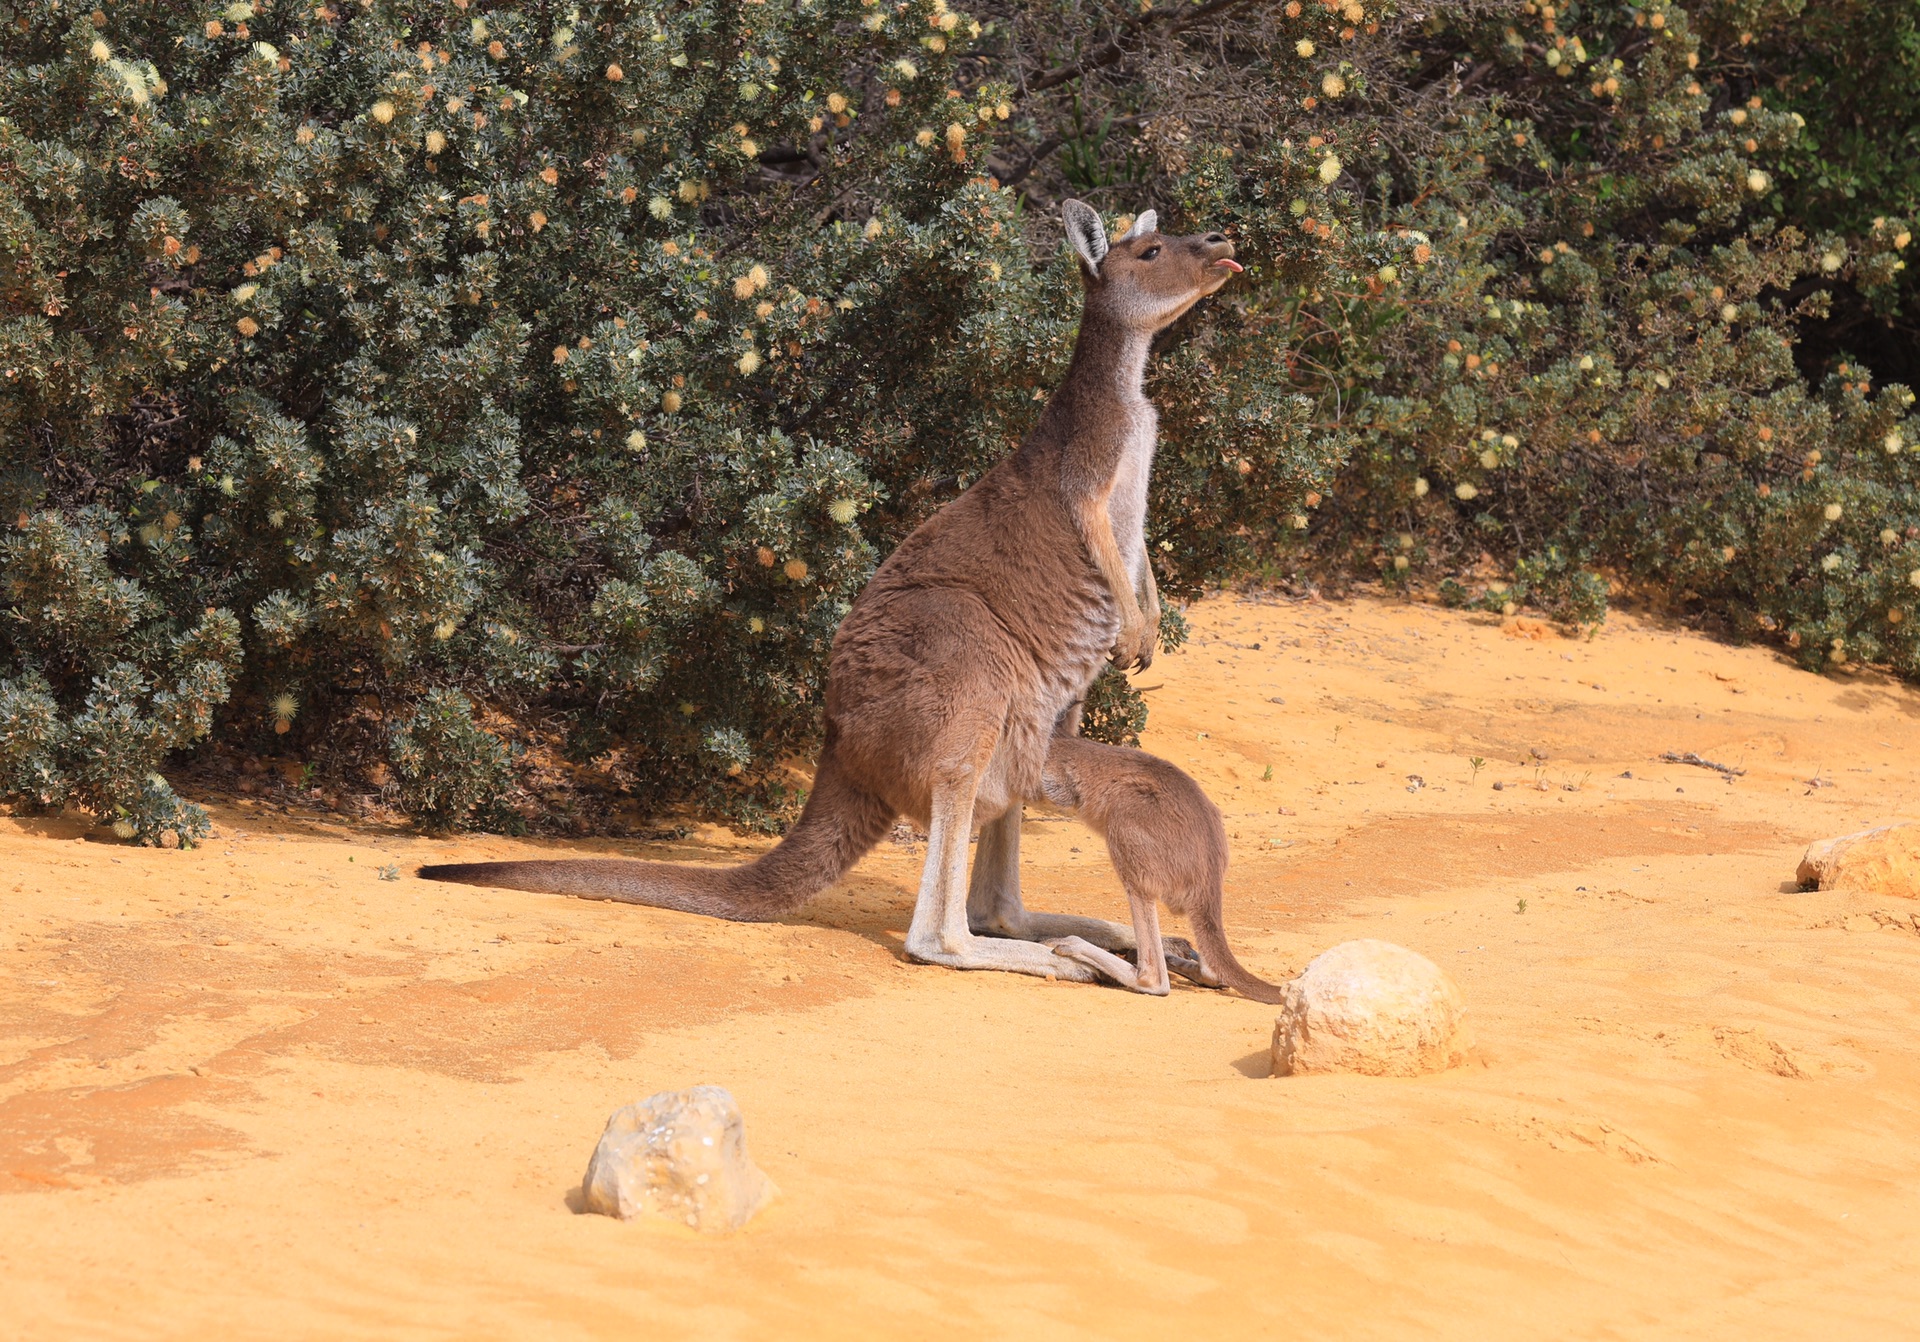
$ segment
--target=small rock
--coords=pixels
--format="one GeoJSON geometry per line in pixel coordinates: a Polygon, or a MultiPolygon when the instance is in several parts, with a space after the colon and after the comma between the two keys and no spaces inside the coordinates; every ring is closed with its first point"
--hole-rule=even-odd
{"type": "Polygon", "coordinates": [[[1460,994],[1449,978],[1428,959],[1405,948],[1379,940],[1368,939],[1345,942],[1315,957],[1297,977],[1282,986],[1281,1011],[1276,1020],[1271,1051],[1273,1075],[1330,1072],[1407,1076],[1447,1069],[1463,1061],[1469,1042],[1460,994]]]}
{"type": "Polygon", "coordinates": [[[1859,893],[1920,899],[1920,824],[1906,823],[1879,827],[1813,844],[1807,849],[1797,871],[1802,888],[1825,890],[1839,889],[1859,893]]]}
{"type": "Polygon", "coordinates": [[[743,1119],[732,1095],[721,1086],[698,1086],[684,1091],[664,1092],[612,1114],[586,1171],[584,1190],[587,1210],[626,1219],[647,1210],[704,1232],[739,1229],[777,1193],[774,1185],[746,1154],[743,1119]]]}

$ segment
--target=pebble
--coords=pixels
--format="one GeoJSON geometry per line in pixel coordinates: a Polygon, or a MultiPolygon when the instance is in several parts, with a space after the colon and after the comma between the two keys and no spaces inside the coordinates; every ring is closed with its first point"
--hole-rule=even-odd
{"type": "Polygon", "coordinates": [[[681,1091],[664,1092],[616,1111],[610,1118],[591,1159],[583,1182],[587,1210],[624,1219],[645,1213],[662,1216],[706,1233],[738,1230],[778,1192],[747,1154],[742,1116],[734,1097],[723,1087],[704,1085],[681,1091]]]}

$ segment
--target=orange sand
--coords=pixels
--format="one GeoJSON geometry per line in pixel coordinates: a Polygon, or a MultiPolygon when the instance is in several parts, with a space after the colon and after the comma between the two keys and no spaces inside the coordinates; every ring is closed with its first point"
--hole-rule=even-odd
{"type": "MultiPolygon", "coordinates": [[[[1417,606],[1221,599],[1194,609],[1195,642],[1141,677],[1155,711],[1147,745],[1193,772],[1226,812],[1235,847],[1227,925],[1249,967],[1280,979],[1338,940],[1383,936],[1432,956],[1464,989],[1479,1046],[1472,1066],[1420,1080],[1265,1077],[1271,1008],[1183,986],[1161,1001],[1113,990],[912,966],[899,957],[920,852],[890,843],[797,920],[743,927],[651,910],[377,878],[380,864],[531,855],[561,846],[483,837],[445,842],[228,808],[213,842],[189,854],[125,848],[69,821],[0,820],[0,1332],[9,1338],[1114,1337],[1152,1331],[1240,1338],[1896,1337],[1920,1332],[1919,902],[1798,893],[1789,882],[1807,840],[1920,812],[1920,695],[1868,673],[1817,679],[1778,659],[1620,616],[1592,643],[1417,606]],[[605,1116],[633,1098],[702,1081],[730,1086],[781,1200],[737,1238],[577,1214],[569,1206],[605,1116]],[[1655,761],[1667,749],[1746,767],[1742,779],[1655,761]]],[[[1099,844],[1068,820],[1028,825],[1029,904],[1125,916],[1099,844]]],[[[569,848],[726,860],[754,846],[715,831],[681,845],[581,844],[569,848]]]]}

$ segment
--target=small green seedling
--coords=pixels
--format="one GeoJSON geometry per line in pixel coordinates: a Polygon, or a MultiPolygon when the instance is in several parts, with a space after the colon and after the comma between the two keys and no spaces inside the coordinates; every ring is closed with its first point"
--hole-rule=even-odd
{"type": "Polygon", "coordinates": [[[1470,780],[1470,787],[1476,782],[1478,774],[1486,765],[1485,757],[1473,756],[1468,760],[1471,769],[1470,780]]]}
{"type": "Polygon", "coordinates": [[[392,863],[381,866],[378,870],[378,877],[384,881],[397,881],[400,877],[400,870],[398,864],[392,863]]]}
{"type": "Polygon", "coordinates": [[[1527,900],[1523,897],[1517,899],[1515,910],[1516,914],[1525,914],[1527,907],[1527,900]]]}
{"type": "Polygon", "coordinates": [[[1271,781],[1273,777],[1273,768],[1270,763],[1265,769],[1262,776],[1262,781],[1271,781]]]}

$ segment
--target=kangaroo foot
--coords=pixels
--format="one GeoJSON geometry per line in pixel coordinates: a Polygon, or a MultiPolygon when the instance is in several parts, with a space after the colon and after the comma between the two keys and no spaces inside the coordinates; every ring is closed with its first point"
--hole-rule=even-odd
{"type": "Polygon", "coordinates": [[[1094,968],[1083,963],[1057,956],[1046,946],[1032,942],[968,936],[953,942],[917,944],[909,937],[906,954],[915,961],[961,969],[999,970],[1086,983],[1097,982],[1099,977],[1094,968]]]}
{"type": "MultiPolygon", "coordinates": [[[[1211,989],[1222,989],[1225,985],[1207,969],[1203,961],[1197,956],[1184,956],[1175,954],[1169,944],[1167,959],[1168,970],[1199,986],[1211,989]]],[[[1169,943],[1179,939],[1167,938],[1169,943]]]]}
{"type": "Polygon", "coordinates": [[[971,929],[976,935],[1039,942],[1048,942],[1068,937],[1077,937],[1108,951],[1119,952],[1132,950],[1137,942],[1132,927],[1095,918],[1075,915],[1053,914],[1018,909],[1014,910],[996,910],[993,916],[971,929]]]}
{"type": "Polygon", "coordinates": [[[1092,970],[1122,987],[1148,995],[1163,996],[1170,990],[1164,983],[1144,983],[1136,966],[1117,956],[1078,937],[1070,936],[1045,943],[1054,955],[1092,970]]]}

